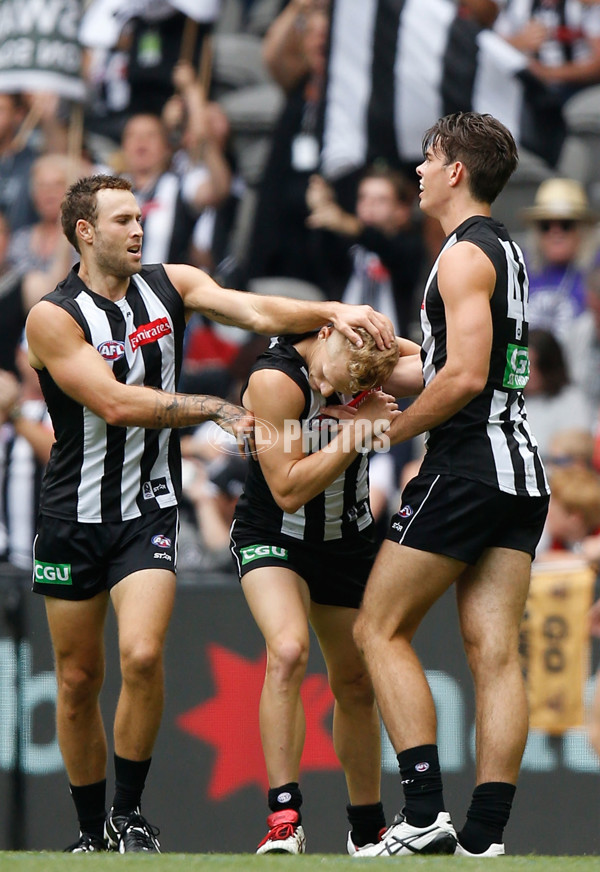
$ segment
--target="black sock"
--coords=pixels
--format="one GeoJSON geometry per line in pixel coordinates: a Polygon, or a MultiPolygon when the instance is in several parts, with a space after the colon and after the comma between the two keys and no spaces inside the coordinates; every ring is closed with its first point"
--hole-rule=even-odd
{"type": "Polygon", "coordinates": [[[377,843],[379,839],[379,833],[386,825],[382,802],[365,805],[356,805],[348,804],[346,808],[348,819],[351,826],[351,837],[353,842],[356,847],[361,847],[370,843],[377,843]]]}
{"type": "Polygon", "coordinates": [[[104,835],[104,826],[106,815],[106,779],[89,785],[79,786],[69,785],[70,790],[75,806],[81,832],[90,834],[102,839],[104,835]]]}
{"type": "Polygon", "coordinates": [[[290,782],[279,787],[273,788],[269,788],[268,795],[268,805],[271,812],[281,811],[287,809],[292,809],[298,812],[299,818],[299,822],[301,822],[301,816],[300,809],[303,800],[301,791],[297,782],[290,782]]]}
{"type": "Polygon", "coordinates": [[[145,785],[145,781],[151,762],[151,758],[144,761],[133,761],[122,758],[114,754],[115,778],[115,793],[113,803],[114,812],[118,815],[127,815],[139,808],[141,804],[141,797],[145,785]]]}
{"type": "Polygon", "coordinates": [[[503,832],[509,818],[516,789],[515,785],[503,782],[488,782],[477,786],[474,790],[465,825],[458,835],[461,845],[468,851],[472,853],[482,853],[492,844],[501,844],[503,840],[503,832]]]}
{"type": "Polygon", "coordinates": [[[437,746],[432,744],[413,747],[397,754],[405,797],[405,804],[403,812],[407,822],[413,826],[424,827],[433,823],[436,819],[439,812],[444,811],[443,791],[437,746]]]}

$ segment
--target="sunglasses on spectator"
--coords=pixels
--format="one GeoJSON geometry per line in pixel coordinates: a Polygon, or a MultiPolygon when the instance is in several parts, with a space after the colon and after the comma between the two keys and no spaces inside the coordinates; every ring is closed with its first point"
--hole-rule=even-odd
{"type": "Polygon", "coordinates": [[[539,221],[537,225],[541,233],[548,233],[553,227],[557,227],[564,232],[570,232],[577,228],[580,222],[568,219],[551,219],[539,221]]]}

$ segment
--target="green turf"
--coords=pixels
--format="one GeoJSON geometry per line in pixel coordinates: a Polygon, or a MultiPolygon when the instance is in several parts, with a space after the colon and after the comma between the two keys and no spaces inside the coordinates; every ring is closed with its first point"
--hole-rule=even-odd
{"type": "MultiPolygon", "coordinates": [[[[58,870],[86,868],[95,872],[114,871],[120,866],[123,872],[150,868],[166,872],[259,872],[289,872],[294,865],[306,870],[317,866],[325,872],[345,872],[374,869],[381,870],[407,863],[408,872],[440,872],[444,869],[474,872],[493,872],[497,861],[449,857],[412,857],[392,859],[355,859],[333,855],[306,854],[300,857],[278,856],[260,857],[242,854],[185,854],[167,853],[160,855],[131,856],[127,857],[115,854],[98,855],[88,857],[51,852],[0,852],[0,869],[4,872],[50,872],[58,870]]],[[[597,872],[599,864],[597,856],[519,856],[507,856],[499,860],[501,872],[597,872]]]]}

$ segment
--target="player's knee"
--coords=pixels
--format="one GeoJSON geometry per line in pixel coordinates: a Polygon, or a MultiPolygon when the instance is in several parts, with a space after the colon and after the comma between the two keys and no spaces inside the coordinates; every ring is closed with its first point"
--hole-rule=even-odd
{"type": "Polygon", "coordinates": [[[512,647],[508,644],[506,639],[496,640],[492,638],[479,637],[476,639],[464,640],[464,646],[467,659],[470,668],[475,678],[480,675],[484,681],[486,676],[496,674],[517,663],[518,665],[518,648],[516,644],[512,647]]]}
{"type": "Polygon", "coordinates": [[[121,652],[121,665],[123,681],[145,681],[152,680],[162,669],[162,647],[151,640],[138,643],[121,652]]]}
{"type": "Polygon", "coordinates": [[[374,705],[375,699],[372,684],[367,669],[363,668],[340,675],[330,675],[330,686],[336,700],[343,708],[370,708],[374,705]]]}
{"type": "Polygon", "coordinates": [[[87,667],[80,664],[70,663],[61,665],[57,670],[57,677],[58,693],[64,706],[69,710],[74,710],[91,702],[95,702],[100,692],[103,681],[103,672],[94,666],[87,667]]]}
{"type": "Polygon", "coordinates": [[[268,646],[268,670],[272,676],[282,680],[286,680],[295,675],[304,673],[308,659],[309,642],[299,638],[289,637],[278,639],[268,646]]]}

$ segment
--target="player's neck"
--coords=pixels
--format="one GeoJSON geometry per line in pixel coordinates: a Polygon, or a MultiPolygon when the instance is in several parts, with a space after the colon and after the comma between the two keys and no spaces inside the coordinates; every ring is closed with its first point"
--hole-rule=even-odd
{"type": "Polygon", "coordinates": [[[296,350],[305,361],[310,369],[314,353],[317,347],[317,338],[314,336],[304,338],[293,345],[296,350]]]}
{"type": "Polygon", "coordinates": [[[130,281],[129,277],[120,277],[104,273],[99,269],[93,265],[87,265],[82,259],[79,273],[79,277],[90,290],[97,294],[113,301],[121,299],[125,297],[130,281]]]}
{"type": "Polygon", "coordinates": [[[465,202],[450,203],[442,215],[437,216],[444,232],[446,236],[450,235],[452,232],[470,218],[476,216],[491,217],[491,212],[490,205],[485,203],[476,201],[470,199],[465,202]]]}

